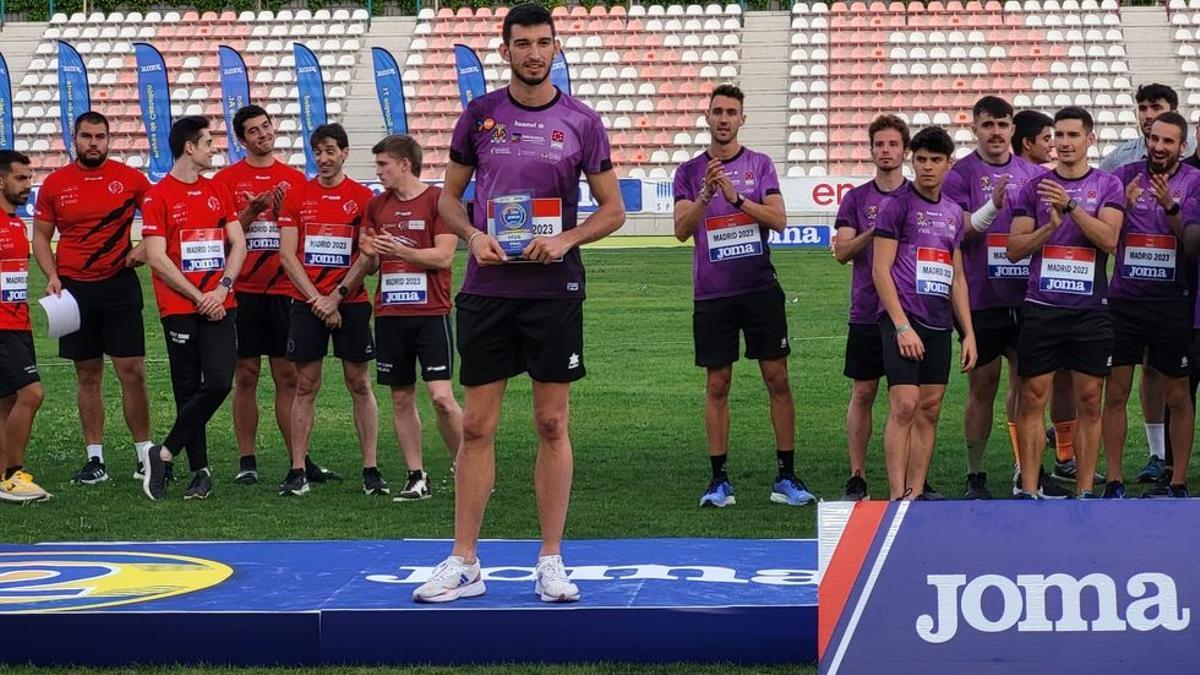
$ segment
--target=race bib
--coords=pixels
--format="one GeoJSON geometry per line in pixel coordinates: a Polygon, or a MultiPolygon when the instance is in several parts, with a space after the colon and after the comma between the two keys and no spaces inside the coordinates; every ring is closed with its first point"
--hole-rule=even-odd
{"type": "Polygon", "coordinates": [[[205,272],[225,269],[225,234],[222,228],[203,228],[201,229],[184,229],[180,231],[180,267],[183,272],[205,272]]]}
{"type": "Polygon", "coordinates": [[[1039,287],[1042,291],[1080,295],[1089,295],[1093,293],[1096,265],[1096,250],[1088,247],[1053,245],[1045,245],[1042,250],[1039,287]]]}
{"type": "Polygon", "coordinates": [[[764,252],[760,226],[752,217],[743,212],[728,215],[706,218],[704,222],[708,247],[709,262],[716,263],[728,260],[759,255],[764,252]]]}
{"type": "Polygon", "coordinates": [[[304,264],[310,266],[344,268],[350,267],[353,247],[354,228],[350,225],[328,225],[310,224],[305,228],[304,264]]]}
{"type": "Polygon", "coordinates": [[[943,249],[924,247],[918,247],[916,253],[916,289],[918,294],[946,298],[950,297],[954,273],[951,253],[943,249]]]}
{"type": "Polygon", "coordinates": [[[280,233],[278,223],[271,221],[256,221],[251,223],[246,231],[247,251],[279,251],[280,233]]]}
{"type": "Polygon", "coordinates": [[[1121,273],[1123,278],[1131,280],[1162,281],[1174,281],[1176,265],[1176,238],[1171,235],[1129,233],[1125,238],[1124,254],[1121,263],[1121,273]]]}
{"type": "Polygon", "coordinates": [[[1008,233],[987,234],[987,258],[988,279],[1028,279],[1031,258],[1027,257],[1012,263],[1007,256],[1008,233]]]}
{"type": "Polygon", "coordinates": [[[17,259],[0,261],[0,303],[27,303],[28,266],[28,260],[17,259]]]}
{"type": "Polygon", "coordinates": [[[423,270],[414,270],[401,261],[383,261],[381,268],[380,300],[383,306],[419,305],[427,303],[428,277],[427,272],[423,270]]]}
{"type": "Polygon", "coordinates": [[[559,198],[532,198],[527,195],[507,195],[487,201],[487,223],[488,233],[495,237],[511,261],[520,261],[522,252],[534,237],[545,237],[556,236],[562,232],[562,204],[559,198]]]}

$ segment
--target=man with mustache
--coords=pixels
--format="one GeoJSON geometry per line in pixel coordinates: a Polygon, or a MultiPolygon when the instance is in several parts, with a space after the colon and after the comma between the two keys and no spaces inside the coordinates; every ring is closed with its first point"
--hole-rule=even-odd
{"type": "Polygon", "coordinates": [[[17,208],[25,204],[32,190],[32,169],[30,160],[25,154],[4,149],[0,154],[0,252],[0,502],[24,503],[49,499],[51,495],[34,482],[33,477],[24,467],[25,455],[34,419],[44,399],[44,390],[38,373],[27,299],[30,248],[25,222],[16,215],[17,208]]]}
{"type": "Polygon", "coordinates": [[[526,371],[532,380],[533,416],[539,444],[534,479],[542,538],[533,591],[545,602],[579,601],[579,588],[568,580],[561,553],[573,471],[573,451],[568,432],[570,383],[584,377],[583,323],[584,273],[579,246],[608,236],[624,223],[624,209],[606,132],[595,111],[554,86],[548,76],[559,46],[549,10],[529,2],[512,8],[503,21],[500,55],[510,65],[513,79],[508,86],[471,101],[458,121],[451,141],[451,158],[439,204],[439,216],[467,245],[469,255],[465,281],[456,299],[461,382],[465,389],[463,439],[456,476],[455,542],[452,553],[412,595],[418,602],[446,602],[485,593],[477,551],[480,528],[494,481],[495,439],[508,380],[526,371]],[[597,208],[580,223],[578,218],[581,175],[585,177],[597,208]],[[476,178],[472,220],[461,200],[472,175],[476,178]]]}
{"type": "Polygon", "coordinates": [[[151,184],[143,173],[107,158],[110,139],[108,120],[95,110],[80,115],[75,123],[74,142],[76,161],[49,174],[38,193],[35,211],[33,253],[48,281],[45,293],[57,295],[66,288],[80,305],[81,329],[59,339],[59,356],[74,362],[77,385],[77,403],[88,460],[71,481],[76,484],[93,485],[109,480],[103,449],[105,412],[102,391],[105,353],[109,356],[121,386],[124,417],[133,439],[137,466],[133,478],[142,479],[145,454],[152,444],[145,374],[141,284],[133,268],[145,262],[144,244],[134,247],[131,241],[132,223],[151,184]],[[50,245],[56,230],[59,238],[56,251],[50,245]]]}
{"type": "Polygon", "coordinates": [[[1124,165],[1115,173],[1126,186],[1126,213],[1109,293],[1109,305],[1114,327],[1113,369],[1106,382],[1103,421],[1103,436],[1109,474],[1104,497],[1122,499],[1125,495],[1121,465],[1126,434],[1126,405],[1132,384],[1133,367],[1144,362],[1161,374],[1171,422],[1169,433],[1175,461],[1167,496],[1187,497],[1186,474],[1194,432],[1194,414],[1189,387],[1192,308],[1183,250],[1183,212],[1195,213],[1200,203],[1200,171],[1179,161],[1188,130],[1187,121],[1176,112],[1164,112],[1153,122],[1149,138],[1149,159],[1124,165]]]}

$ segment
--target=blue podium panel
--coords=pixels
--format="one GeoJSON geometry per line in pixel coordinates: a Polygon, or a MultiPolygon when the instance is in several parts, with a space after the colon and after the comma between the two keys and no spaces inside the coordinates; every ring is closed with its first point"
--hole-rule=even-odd
{"type": "Polygon", "coordinates": [[[583,602],[549,606],[532,593],[537,541],[485,541],[479,546],[487,595],[446,605],[413,604],[411,591],[428,578],[451,546],[446,541],[193,542],[0,545],[0,635],[6,636],[0,662],[105,665],[199,661],[236,664],[395,663],[552,662],[608,660],[661,661],[812,662],[816,656],[816,544],[810,540],[722,540],[666,539],[575,541],[566,543],[567,572],[582,590],[583,602]],[[163,640],[131,639],[162,629],[163,640]],[[83,633],[97,640],[70,639],[83,633]]]}

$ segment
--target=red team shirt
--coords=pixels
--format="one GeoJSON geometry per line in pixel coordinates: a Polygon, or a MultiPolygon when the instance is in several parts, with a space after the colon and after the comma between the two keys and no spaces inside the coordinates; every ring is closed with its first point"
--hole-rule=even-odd
{"type": "MultiPolygon", "coordinates": [[[[431,270],[398,260],[380,257],[380,280],[375,299],[375,312],[377,316],[441,316],[449,313],[451,306],[451,269],[431,270]]],[[[438,235],[452,234],[438,216],[437,204],[442,190],[438,187],[430,186],[413,200],[400,200],[391,189],[373,197],[367,206],[363,227],[388,233],[412,248],[432,248],[438,235]]]]}
{"type": "Polygon", "coordinates": [[[27,300],[28,274],[30,248],[26,225],[22,219],[14,215],[4,214],[1,221],[3,226],[0,230],[0,330],[31,331],[27,300]]]}
{"type": "MultiPolygon", "coordinates": [[[[236,287],[239,292],[262,294],[292,295],[292,285],[279,262],[279,214],[273,209],[267,209],[258,215],[245,232],[247,247],[247,257],[238,278],[236,287]]],[[[303,174],[276,160],[269,168],[255,168],[243,160],[218,172],[212,179],[225,186],[231,194],[238,215],[244,210],[248,202],[245,194],[257,195],[283,184],[287,191],[298,188],[307,182],[303,174]]]]}
{"type": "MultiPolygon", "coordinates": [[[[143,237],[160,236],[165,237],[168,257],[200,291],[207,292],[216,289],[224,273],[226,258],[225,224],[238,220],[232,197],[224,186],[203,177],[188,185],[169,175],[150,189],[143,206],[143,237]]],[[[154,287],[161,317],[196,313],[196,307],[192,300],[176,291],[155,274],[154,287]]],[[[235,296],[230,292],[223,306],[229,309],[236,307],[235,296]]]]}
{"type": "MultiPolygon", "coordinates": [[[[316,178],[290,190],[285,198],[283,211],[280,215],[280,228],[298,228],[297,255],[309,279],[321,294],[327,295],[333,292],[359,255],[358,239],[363,216],[372,197],[371,190],[346,176],[336,187],[324,188],[316,178]]],[[[367,302],[368,298],[365,288],[361,286],[341,303],[367,302]]],[[[307,301],[299,289],[292,287],[292,298],[307,301]]]]}
{"type": "Polygon", "coordinates": [[[49,175],[38,192],[35,210],[35,220],[54,224],[59,234],[56,258],[59,275],[72,280],[90,282],[110,278],[125,269],[125,257],[132,248],[130,236],[135,213],[150,188],[150,183],[142,173],[119,162],[108,160],[96,169],[85,169],[76,162],[59,169],[49,175]]]}

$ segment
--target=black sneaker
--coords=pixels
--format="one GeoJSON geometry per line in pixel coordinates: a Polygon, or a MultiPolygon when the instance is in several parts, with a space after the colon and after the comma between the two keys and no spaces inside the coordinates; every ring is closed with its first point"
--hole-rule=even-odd
{"type": "Polygon", "coordinates": [[[421,470],[417,471],[410,471],[403,490],[392,501],[397,502],[415,501],[426,499],[431,496],[431,490],[429,486],[428,476],[426,472],[421,470]]]}
{"type": "Polygon", "coordinates": [[[1074,496],[1072,492],[1060,486],[1054,481],[1050,479],[1043,468],[1039,469],[1039,479],[1038,496],[1044,499],[1057,500],[1070,499],[1074,496]]]}
{"type": "Polygon", "coordinates": [[[383,478],[377,467],[371,467],[369,468],[364,468],[362,473],[363,477],[363,490],[365,495],[390,495],[390,489],[387,483],[383,478]]]}
{"type": "Polygon", "coordinates": [[[868,486],[866,480],[859,475],[856,474],[851,477],[847,481],[843,496],[841,501],[861,501],[869,498],[868,486]]]}
{"type": "Polygon", "coordinates": [[[935,489],[927,482],[924,482],[922,495],[926,498],[922,501],[945,501],[946,499],[942,494],[935,489]]]}
{"type": "Polygon", "coordinates": [[[305,473],[308,482],[318,484],[342,481],[343,477],[339,474],[323,467],[314,462],[306,456],[305,461],[305,473]]]}
{"type": "Polygon", "coordinates": [[[1019,500],[1037,500],[1038,496],[1027,492],[1021,491],[1012,498],[1019,500]]]}
{"type": "Polygon", "coordinates": [[[1190,498],[1190,494],[1185,483],[1184,485],[1170,485],[1168,488],[1168,498],[1190,498]]]}
{"type": "Polygon", "coordinates": [[[279,488],[278,494],[281,496],[301,496],[309,493],[309,482],[306,475],[306,471],[302,469],[290,469],[279,488]]]}
{"type": "MultiPolygon", "coordinates": [[[[1060,462],[1056,460],[1053,473],[1053,477],[1061,481],[1068,482],[1075,482],[1077,477],[1077,467],[1075,459],[1070,459],[1064,462],[1060,462]]],[[[1105,484],[1107,480],[1106,476],[1096,471],[1093,476],[1093,483],[1097,486],[1105,484]]]]}
{"type": "Polygon", "coordinates": [[[1103,499],[1124,499],[1126,495],[1126,491],[1122,481],[1110,481],[1105,487],[1103,495],[1103,499]]]}
{"type": "Polygon", "coordinates": [[[967,500],[990,500],[992,496],[986,485],[987,481],[987,475],[985,471],[980,473],[968,474],[966,480],[966,491],[963,498],[967,500]]]}
{"type": "Polygon", "coordinates": [[[168,478],[168,471],[172,463],[161,459],[160,454],[162,445],[154,445],[149,449],[144,468],[143,491],[150,500],[160,500],[165,498],[168,478]]]}
{"type": "Polygon", "coordinates": [[[1172,470],[1169,467],[1164,473],[1163,477],[1142,492],[1142,498],[1165,498],[1169,496],[1169,490],[1171,483],[1172,470]]]}
{"type": "Polygon", "coordinates": [[[259,482],[259,478],[257,470],[253,469],[243,469],[237,473],[233,481],[236,485],[254,485],[259,482]]]}
{"type": "Polygon", "coordinates": [[[209,470],[205,469],[195,473],[193,479],[184,494],[184,500],[201,499],[199,500],[207,499],[211,493],[213,485],[211,475],[209,470]]]}
{"type": "Polygon", "coordinates": [[[1056,449],[1056,431],[1054,425],[1046,426],[1045,432],[1047,449],[1056,449]]]}
{"type": "Polygon", "coordinates": [[[1167,469],[1164,459],[1151,456],[1146,465],[1140,470],[1136,476],[1137,483],[1152,483],[1158,481],[1165,473],[1167,469]]]}
{"type": "Polygon", "coordinates": [[[105,468],[105,464],[98,459],[93,457],[76,473],[72,480],[72,484],[93,485],[98,484],[110,480],[105,468]]]}

